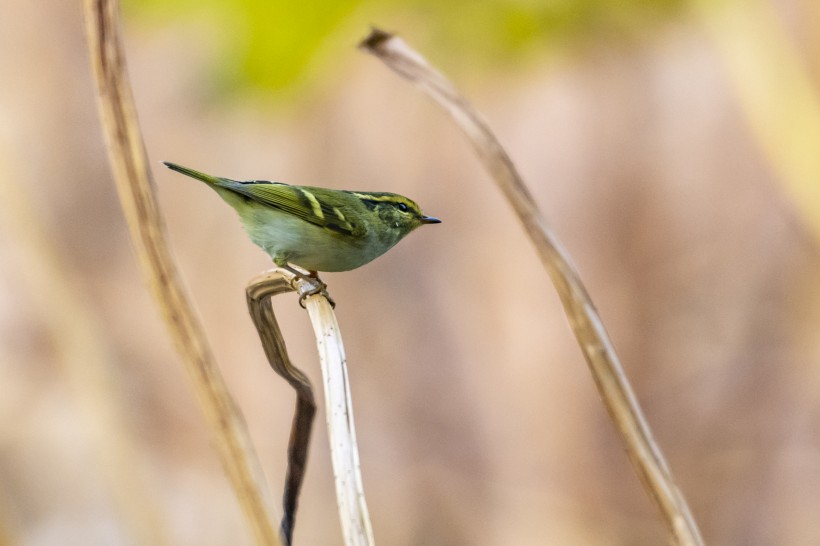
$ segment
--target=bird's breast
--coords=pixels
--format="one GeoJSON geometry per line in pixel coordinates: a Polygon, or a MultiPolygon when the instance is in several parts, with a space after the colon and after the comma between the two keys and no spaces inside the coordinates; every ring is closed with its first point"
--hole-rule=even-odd
{"type": "Polygon", "coordinates": [[[281,259],[309,270],[331,272],[353,270],[373,260],[387,250],[380,242],[367,233],[360,237],[355,237],[309,223],[290,214],[267,207],[253,207],[240,214],[244,226],[251,240],[275,259],[281,259]]]}

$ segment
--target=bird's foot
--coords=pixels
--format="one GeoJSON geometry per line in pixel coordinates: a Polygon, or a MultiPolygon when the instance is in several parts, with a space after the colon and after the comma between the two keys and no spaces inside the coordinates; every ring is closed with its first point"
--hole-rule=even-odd
{"type": "Polygon", "coordinates": [[[299,301],[300,306],[304,309],[306,308],[305,299],[310,296],[318,294],[326,298],[332,307],[335,308],[335,302],[329,294],[327,290],[327,285],[318,276],[317,271],[311,271],[307,274],[306,274],[288,265],[284,266],[280,266],[294,274],[295,276],[293,280],[300,279],[304,282],[298,284],[290,283],[300,296],[299,301]]]}
{"type": "Polygon", "coordinates": [[[306,308],[305,299],[310,296],[318,294],[324,297],[330,303],[331,307],[335,309],[335,302],[329,294],[327,290],[327,285],[317,277],[301,277],[305,282],[301,283],[297,289],[300,296],[299,301],[300,306],[304,309],[306,308]]]}

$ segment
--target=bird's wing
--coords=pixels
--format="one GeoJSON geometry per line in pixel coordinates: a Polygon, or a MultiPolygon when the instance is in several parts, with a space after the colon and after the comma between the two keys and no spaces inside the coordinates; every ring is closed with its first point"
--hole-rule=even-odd
{"type": "Polygon", "coordinates": [[[309,189],[276,182],[261,181],[239,182],[227,180],[219,185],[254,200],[259,203],[293,215],[305,221],[315,225],[341,234],[358,237],[362,235],[362,228],[351,223],[340,208],[319,200],[309,189]]]}

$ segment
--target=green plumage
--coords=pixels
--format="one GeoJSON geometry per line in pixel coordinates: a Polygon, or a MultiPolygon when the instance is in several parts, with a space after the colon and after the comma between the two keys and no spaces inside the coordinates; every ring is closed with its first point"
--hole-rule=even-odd
{"type": "Polygon", "coordinates": [[[229,204],[236,210],[252,241],[266,251],[277,265],[284,266],[290,263],[311,271],[344,271],[357,268],[383,254],[414,229],[424,224],[441,222],[435,218],[424,216],[417,204],[408,198],[392,193],[356,192],[307,186],[297,186],[267,181],[238,181],[209,175],[171,163],[165,162],[169,168],[204,182],[214,189],[229,204]]]}

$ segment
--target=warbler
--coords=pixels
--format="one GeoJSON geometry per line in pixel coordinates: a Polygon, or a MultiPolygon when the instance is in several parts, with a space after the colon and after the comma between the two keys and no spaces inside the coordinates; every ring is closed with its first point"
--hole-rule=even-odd
{"type": "Polygon", "coordinates": [[[303,273],[290,266],[294,265],[306,270],[311,278],[318,279],[318,272],[335,272],[352,270],[366,264],[385,253],[409,233],[422,225],[441,223],[440,219],[424,215],[415,201],[397,194],[384,192],[362,192],[293,185],[263,180],[238,181],[209,175],[169,162],[163,162],[168,168],[204,182],[213,189],[236,210],[245,229],[252,241],[270,255],[276,265],[305,279],[303,273]]]}

